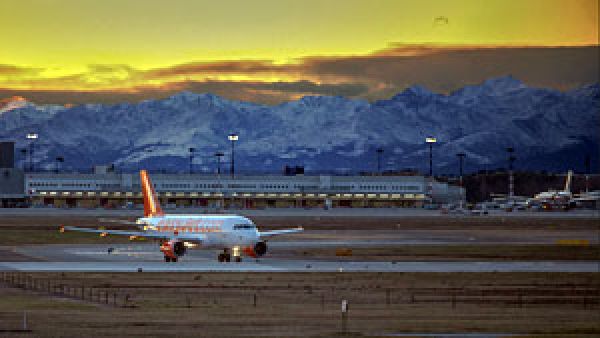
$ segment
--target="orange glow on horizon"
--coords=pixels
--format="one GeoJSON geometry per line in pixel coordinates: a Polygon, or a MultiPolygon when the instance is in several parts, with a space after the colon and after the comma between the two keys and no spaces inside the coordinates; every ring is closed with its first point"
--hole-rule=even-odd
{"type": "MultiPolygon", "coordinates": [[[[315,85],[361,83],[370,87],[369,92],[396,87],[371,77],[369,65],[360,70],[366,75],[357,82],[357,73],[325,72],[313,65],[324,60],[330,65],[338,60],[394,57],[419,58],[453,50],[497,50],[520,47],[598,46],[598,0],[380,0],[376,2],[362,0],[307,0],[300,2],[269,0],[246,1],[230,0],[224,2],[180,0],[125,0],[84,1],[76,0],[5,0],[0,3],[0,32],[4,32],[0,52],[0,91],[57,91],[137,93],[155,90],[165,91],[176,90],[186,83],[275,84],[308,81],[315,85]]],[[[270,96],[274,88],[249,88],[244,95],[258,91],[270,96]]],[[[287,98],[302,94],[288,90],[284,93],[287,98]]]]}

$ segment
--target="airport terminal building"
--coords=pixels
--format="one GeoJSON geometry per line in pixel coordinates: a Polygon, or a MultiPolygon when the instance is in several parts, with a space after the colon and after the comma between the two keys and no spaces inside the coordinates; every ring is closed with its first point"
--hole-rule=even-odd
{"type": "MultiPolygon", "coordinates": [[[[169,174],[149,173],[162,204],[167,207],[249,208],[296,207],[302,208],[321,207],[420,207],[432,203],[443,203],[464,199],[464,189],[439,182],[423,176],[332,176],[328,175],[310,176],[299,175],[293,176],[237,176],[233,178],[224,175],[188,174],[169,174]]],[[[142,204],[139,174],[102,172],[90,174],[66,173],[26,173],[24,180],[25,193],[34,205],[51,205],[56,207],[119,208],[126,206],[138,206],[142,204]]]]}
{"type": "MultiPolygon", "coordinates": [[[[161,202],[166,208],[185,207],[230,208],[284,208],[393,207],[419,208],[432,203],[439,204],[464,200],[465,192],[463,188],[436,181],[428,177],[411,175],[401,176],[346,176],[324,175],[269,175],[255,176],[241,175],[233,177],[228,175],[186,174],[149,173],[161,202]]],[[[0,207],[10,207],[31,205],[38,206],[100,208],[140,207],[143,202],[141,193],[139,173],[118,173],[105,166],[97,166],[92,173],[25,172],[14,167],[14,142],[0,142],[0,207]]]]}

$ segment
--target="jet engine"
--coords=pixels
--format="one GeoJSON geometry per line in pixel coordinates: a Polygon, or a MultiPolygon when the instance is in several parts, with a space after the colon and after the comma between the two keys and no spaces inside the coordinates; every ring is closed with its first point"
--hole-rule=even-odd
{"type": "Polygon", "coordinates": [[[250,246],[243,248],[243,251],[247,256],[256,258],[257,257],[262,256],[266,253],[267,249],[267,246],[265,242],[261,241],[262,242],[257,242],[254,246],[254,247],[250,246]]]}
{"type": "Polygon", "coordinates": [[[186,252],[186,247],[183,241],[176,241],[170,240],[172,241],[163,242],[162,246],[161,244],[160,250],[167,256],[173,258],[183,256],[186,252]]]}
{"type": "Polygon", "coordinates": [[[178,241],[180,242],[175,242],[173,245],[173,249],[174,253],[178,256],[183,256],[186,252],[186,247],[182,241],[178,241]]]}
{"type": "Polygon", "coordinates": [[[267,246],[266,242],[262,241],[261,242],[257,242],[254,247],[254,251],[257,256],[263,256],[267,251],[267,246]]]}

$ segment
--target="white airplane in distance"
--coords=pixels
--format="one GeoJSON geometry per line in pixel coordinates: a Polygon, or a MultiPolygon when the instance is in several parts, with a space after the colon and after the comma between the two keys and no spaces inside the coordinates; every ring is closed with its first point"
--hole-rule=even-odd
{"type": "Polygon", "coordinates": [[[567,210],[573,207],[575,203],[574,197],[571,191],[571,186],[573,171],[569,169],[566,179],[564,188],[562,191],[552,190],[547,191],[536,194],[529,202],[529,204],[539,204],[545,209],[551,209],[558,208],[562,209],[567,210]]]}
{"type": "Polygon", "coordinates": [[[68,226],[61,227],[59,231],[74,231],[98,233],[103,237],[109,235],[119,235],[128,236],[132,239],[139,238],[146,238],[157,239],[161,241],[160,249],[166,262],[177,262],[179,258],[185,254],[188,248],[219,249],[224,251],[218,255],[218,262],[230,262],[232,254],[235,261],[240,263],[242,253],[250,257],[256,257],[263,256],[267,251],[266,238],[277,235],[293,233],[303,231],[302,227],[291,229],[259,232],[253,222],[245,217],[237,215],[168,215],[163,212],[155,192],[154,187],[146,171],[141,169],[140,174],[142,191],[144,202],[144,217],[138,218],[134,224],[140,227],[140,231],[93,229],[68,226]]]}

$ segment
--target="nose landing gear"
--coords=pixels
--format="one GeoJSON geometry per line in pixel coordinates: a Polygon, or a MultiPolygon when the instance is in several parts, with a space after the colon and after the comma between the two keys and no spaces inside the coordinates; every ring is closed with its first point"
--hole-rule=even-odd
{"type": "Polygon", "coordinates": [[[218,256],[218,261],[221,262],[230,262],[231,258],[230,254],[220,253],[218,256]]]}
{"type": "Polygon", "coordinates": [[[223,250],[223,253],[220,253],[218,256],[218,261],[221,262],[230,262],[231,258],[228,247],[223,250]]]}

